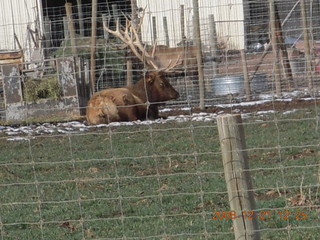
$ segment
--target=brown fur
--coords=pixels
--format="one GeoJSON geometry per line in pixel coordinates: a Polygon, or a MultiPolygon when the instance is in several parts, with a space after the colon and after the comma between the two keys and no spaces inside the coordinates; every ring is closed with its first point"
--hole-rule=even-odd
{"type": "Polygon", "coordinates": [[[134,85],[121,88],[116,88],[103,90],[94,94],[89,101],[87,111],[87,118],[88,124],[92,124],[107,123],[115,121],[130,121],[150,119],[154,119],[158,118],[158,107],[165,101],[172,100],[178,98],[179,94],[164,77],[161,72],[151,72],[146,74],[145,78],[143,78],[134,85]],[[113,106],[109,107],[108,111],[93,111],[93,109],[98,109],[104,106],[104,105],[98,102],[103,99],[113,106]],[[112,103],[110,103],[110,99],[112,99],[112,103]]]}
{"type": "Polygon", "coordinates": [[[87,112],[86,114],[87,118],[87,122],[91,125],[100,124],[106,124],[115,121],[119,121],[120,119],[119,113],[117,108],[112,97],[100,95],[98,93],[97,95],[93,95],[88,104],[87,112]]]}

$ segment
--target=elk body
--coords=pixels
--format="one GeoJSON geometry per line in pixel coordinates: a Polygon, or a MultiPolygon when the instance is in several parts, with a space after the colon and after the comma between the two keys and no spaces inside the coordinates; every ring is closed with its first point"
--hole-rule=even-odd
{"type": "Polygon", "coordinates": [[[159,117],[158,107],[163,104],[165,101],[177,99],[180,95],[165,78],[163,72],[148,72],[145,77],[139,80],[136,84],[122,88],[113,88],[100,91],[94,94],[89,101],[86,115],[88,124],[103,124],[118,121],[130,121],[150,119],[155,119],[159,117]]]}

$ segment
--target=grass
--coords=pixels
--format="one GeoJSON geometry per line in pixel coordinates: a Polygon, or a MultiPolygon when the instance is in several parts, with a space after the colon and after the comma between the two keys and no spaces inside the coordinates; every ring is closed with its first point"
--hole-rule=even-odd
{"type": "MultiPolygon", "coordinates": [[[[29,141],[8,142],[5,135],[0,136],[0,234],[2,240],[21,239],[112,239],[122,238],[143,239],[233,239],[232,221],[228,219],[212,219],[212,211],[226,211],[230,210],[224,177],[216,122],[188,122],[182,123],[170,122],[170,123],[147,126],[128,126],[98,129],[85,133],[75,133],[67,135],[43,135],[31,137],[29,141]]],[[[318,180],[319,162],[319,132],[316,119],[318,108],[297,111],[286,115],[280,113],[263,117],[257,116],[244,120],[244,124],[251,174],[258,211],[271,211],[271,218],[259,219],[262,239],[319,239],[320,220],[319,215],[319,184],[318,180]],[[304,219],[296,219],[296,211],[307,211],[308,217],[304,219]],[[290,214],[288,219],[282,219],[279,212],[288,210],[290,214]]]]}
{"type": "Polygon", "coordinates": [[[24,82],[23,89],[23,96],[25,101],[34,102],[35,102],[40,99],[55,98],[61,98],[63,94],[62,95],[62,90],[60,86],[58,81],[57,76],[53,75],[49,76],[47,76],[42,78],[36,79],[30,78],[26,78],[24,82]]]}

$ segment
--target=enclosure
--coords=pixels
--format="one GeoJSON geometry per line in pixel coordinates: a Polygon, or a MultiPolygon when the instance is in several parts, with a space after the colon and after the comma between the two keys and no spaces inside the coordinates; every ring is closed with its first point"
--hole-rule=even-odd
{"type": "Polygon", "coordinates": [[[320,184],[319,85],[319,21],[320,1],[298,0],[267,1],[257,0],[118,0],[39,0],[9,1],[0,0],[0,157],[0,235],[2,240],[17,239],[260,239],[320,239],[320,211],[319,188],[320,184]],[[181,95],[178,99],[160,103],[160,118],[153,120],[88,125],[85,116],[88,98],[98,90],[135,84],[148,71],[164,71],[168,80],[181,95]]]}

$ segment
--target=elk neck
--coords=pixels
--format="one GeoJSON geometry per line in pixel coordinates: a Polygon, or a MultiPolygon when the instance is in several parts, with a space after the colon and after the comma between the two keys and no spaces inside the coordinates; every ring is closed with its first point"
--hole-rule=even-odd
{"type": "MultiPolygon", "coordinates": [[[[127,87],[131,92],[132,93],[139,98],[140,98],[143,103],[147,102],[147,92],[149,91],[148,88],[147,84],[144,79],[140,79],[137,83],[131,86],[127,86],[127,87]]],[[[148,95],[150,95],[149,93],[148,95]]],[[[150,99],[149,100],[150,102],[150,99]]]]}

